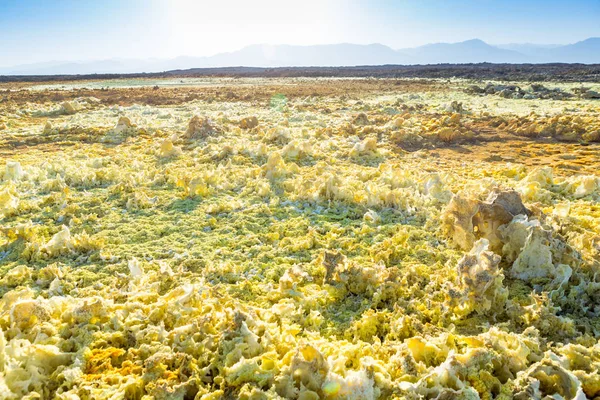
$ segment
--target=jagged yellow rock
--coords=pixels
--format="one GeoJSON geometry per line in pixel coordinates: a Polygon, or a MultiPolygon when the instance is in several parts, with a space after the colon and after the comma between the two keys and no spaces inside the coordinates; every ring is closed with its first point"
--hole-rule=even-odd
{"type": "MultiPolygon", "coordinates": [[[[4,161],[0,167],[0,223],[0,398],[269,399],[429,399],[594,398],[599,396],[600,283],[597,275],[600,244],[599,190],[592,147],[556,141],[588,140],[598,129],[598,104],[588,99],[536,101],[467,94],[464,80],[439,81],[326,79],[208,79],[210,86],[190,88],[186,77],[176,90],[137,88],[96,93],[102,99],[75,98],[77,90],[59,92],[77,112],[67,115],[51,94],[34,89],[4,92],[9,101],[0,102],[0,122],[9,126],[0,137],[4,161]],[[266,100],[279,90],[287,93],[286,107],[268,107],[266,100]],[[117,94],[123,98],[119,106],[108,105],[117,94]]],[[[559,83],[565,91],[576,84],[559,83]]],[[[69,89],[81,83],[61,83],[69,89]]]]}
{"type": "Polygon", "coordinates": [[[176,157],[181,155],[183,150],[179,147],[174,145],[172,141],[168,139],[167,139],[162,142],[158,153],[160,157],[168,158],[171,157],[176,157]]]}
{"type": "Polygon", "coordinates": [[[508,295],[508,291],[504,288],[503,283],[504,276],[499,266],[501,257],[489,250],[489,241],[486,239],[479,239],[474,245],[472,250],[459,261],[457,266],[459,279],[458,291],[453,293],[452,303],[456,313],[462,316],[468,315],[472,312],[485,313],[489,311],[493,308],[500,312],[508,295]]]}

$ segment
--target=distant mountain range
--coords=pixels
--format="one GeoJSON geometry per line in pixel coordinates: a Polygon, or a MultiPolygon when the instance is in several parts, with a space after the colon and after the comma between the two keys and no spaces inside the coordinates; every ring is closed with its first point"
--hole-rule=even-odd
{"type": "Polygon", "coordinates": [[[158,72],[182,69],[198,68],[244,66],[253,67],[284,67],[382,65],[394,64],[399,65],[435,64],[449,63],[456,64],[489,62],[494,63],[571,63],[600,64],[600,38],[590,38],[573,44],[565,45],[510,44],[500,45],[490,45],[478,39],[455,43],[436,43],[413,48],[395,50],[382,44],[359,45],[355,44],[339,44],[304,46],[282,45],[251,45],[234,52],[222,53],[205,57],[190,57],[184,56],[171,59],[117,59],[83,62],[51,62],[5,67],[0,67],[0,75],[39,75],[158,72]]]}

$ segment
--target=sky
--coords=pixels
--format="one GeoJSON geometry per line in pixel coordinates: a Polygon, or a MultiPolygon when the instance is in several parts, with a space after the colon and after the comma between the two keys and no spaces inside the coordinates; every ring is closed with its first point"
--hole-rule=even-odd
{"type": "Polygon", "coordinates": [[[208,0],[0,0],[0,66],[56,61],[81,61],[120,58],[173,58],[179,56],[201,56],[236,50],[251,44],[281,44],[304,45],[342,43],[370,44],[381,43],[396,49],[438,42],[455,42],[477,38],[492,44],[518,43],[565,44],[600,36],[600,0],[357,0],[353,1],[331,0],[208,0]]]}

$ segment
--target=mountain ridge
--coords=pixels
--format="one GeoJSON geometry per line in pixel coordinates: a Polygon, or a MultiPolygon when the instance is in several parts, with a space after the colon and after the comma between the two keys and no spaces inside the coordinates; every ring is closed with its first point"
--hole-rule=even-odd
{"type": "Polygon", "coordinates": [[[280,45],[259,44],[249,45],[235,51],[219,53],[211,56],[181,56],[169,59],[111,59],[79,62],[75,61],[34,63],[9,67],[0,67],[0,75],[46,75],[112,73],[128,73],[159,72],[182,69],[228,67],[325,67],[348,66],[403,65],[467,64],[484,62],[517,64],[530,63],[574,63],[593,64],[600,63],[600,37],[593,37],[572,44],[564,45],[545,45],[523,44],[491,45],[480,39],[474,39],[453,43],[433,43],[411,48],[395,49],[379,43],[363,44],[344,43],[316,45],[280,45]]]}

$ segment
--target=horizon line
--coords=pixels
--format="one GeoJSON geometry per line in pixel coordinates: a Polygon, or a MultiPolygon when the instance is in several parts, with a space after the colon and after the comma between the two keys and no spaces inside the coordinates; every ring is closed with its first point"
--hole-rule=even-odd
{"type": "MultiPolygon", "coordinates": [[[[426,46],[442,44],[458,44],[475,41],[479,41],[494,47],[512,45],[554,46],[565,46],[572,45],[592,39],[600,39],[600,35],[588,37],[571,43],[539,43],[525,42],[521,43],[517,42],[507,43],[490,43],[478,38],[473,38],[455,42],[433,42],[411,47],[394,48],[389,45],[379,42],[365,43],[341,42],[333,43],[309,44],[296,44],[278,43],[274,44],[268,43],[259,43],[251,44],[236,48],[235,50],[223,51],[214,53],[207,55],[198,55],[182,54],[170,57],[164,57],[150,56],[142,58],[127,58],[119,57],[91,59],[58,59],[28,63],[8,65],[0,65],[0,68],[11,68],[42,64],[63,63],[74,63],[72,64],[107,61],[126,61],[136,60],[143,61],[155,59],[156,60],[172,60],[183,57],[198,58],[207,58],[222,54],[227,54],[242,50],[246,48],[257,46],[264,46],[317,47],[344,45],[367,46],[378,45],[386,47],[394,51],[408,50],[415,49],[426,46]]],[[[508,50],[510,51],[519,52],[516,50],[508,50]]]]}

